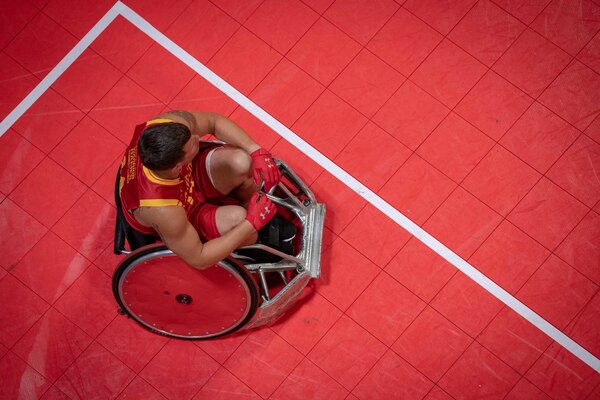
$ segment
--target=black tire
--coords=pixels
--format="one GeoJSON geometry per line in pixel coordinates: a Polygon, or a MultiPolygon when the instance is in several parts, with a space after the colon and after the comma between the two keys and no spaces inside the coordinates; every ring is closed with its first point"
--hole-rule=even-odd
{"type": "Polygon", "coordinates": [[[201,271],[187,265],[163,244],[155,244],[143,247],[126,257],[117,268],[113,276],[113,293],[117,302],[125,314],[150,331],[169,337],[192,340],[215,338],[231,333],[245,325],[254,316],[259,304],[259,290],[255,281],[245,267],[238,261],[230,257],[221,261],[211,268],[201,271]]]}

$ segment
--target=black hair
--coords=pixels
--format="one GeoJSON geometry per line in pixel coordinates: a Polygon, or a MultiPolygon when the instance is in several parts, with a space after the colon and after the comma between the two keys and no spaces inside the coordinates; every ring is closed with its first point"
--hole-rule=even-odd
{"type": "Polygon", "coordinates": [[[191,137],[191,133],[188,127],[180,123],[172,122],[149,125],[142,134],[138,141],[138,150],[142,164],[151,170],[165,170],[173,167],[184,158],[185,154],[183,147],[191,137]]]}

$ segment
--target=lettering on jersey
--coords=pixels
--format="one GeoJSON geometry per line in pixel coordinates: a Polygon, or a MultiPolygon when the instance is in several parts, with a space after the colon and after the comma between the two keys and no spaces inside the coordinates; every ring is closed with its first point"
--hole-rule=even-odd
{"type": "Polygon", "coordinates": [[[128,171],[127,172],[127,182],[129,182],[134,179],[136,175],[137,157],[137,147],[133,147],[128,151],[127,156],[128,171]]]}
{"type": "Polygon", "coordinates": [[[188,209],[188,207],[194,204],[194,199],[193,195],[194,187],[194,181],[192,175],[192,165],[191,163],[187,165],[184,171],[180,176],[183,175],[183,180],[185,184],[180,186],[180,199],[183,199],[184,204],[184,208],[188,209]]]}

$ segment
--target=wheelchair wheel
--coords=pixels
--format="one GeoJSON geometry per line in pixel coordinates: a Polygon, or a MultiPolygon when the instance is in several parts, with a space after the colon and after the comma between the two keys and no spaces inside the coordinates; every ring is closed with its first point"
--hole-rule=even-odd
{"type": "Polygon", "coordinates": [[[172,337],[188,339],[201,339],[212,338],[229,333],[241,327],[250,320],[256,311],[259,301],[259,294],[256,283],[244,266],[234,259],[228,258],[203,271],[190,267],[164,245],[158,244],[145,247],[127,257],[118,267],[113,277],[113,291],[116,299],[124,313],[146,328],[156,333],[172,337]]]}

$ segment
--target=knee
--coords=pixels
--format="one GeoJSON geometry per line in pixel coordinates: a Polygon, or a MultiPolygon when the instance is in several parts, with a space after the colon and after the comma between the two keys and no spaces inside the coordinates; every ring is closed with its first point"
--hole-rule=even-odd
{"type": "Polygon", "coordinates": [[[240,149],[236,149],[231,155],[230,162],[230,166],[234,174],[244,177],[248,176],[250,172],[252,164],[252,160],[249,154],[247,154],[244,150],[240,149]]]}
{"type": "Polygon", "coordinates": [[[232,226],[234,226],[239,224],[245,220],[247,215],[247,210],[241,206],[230,206],[232,207],[228,210],[230,222],[232,226]]]}

